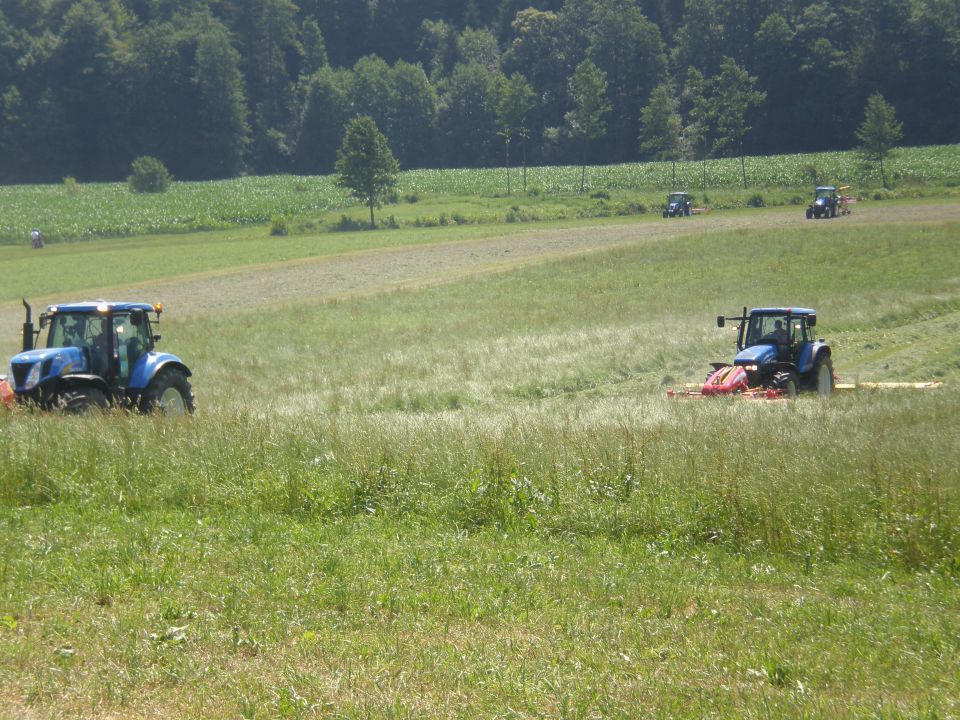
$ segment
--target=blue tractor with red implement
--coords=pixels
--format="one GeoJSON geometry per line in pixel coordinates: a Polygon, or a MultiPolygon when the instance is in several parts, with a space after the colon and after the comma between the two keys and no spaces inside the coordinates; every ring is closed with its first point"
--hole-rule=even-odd
{"type": "Polygon", "coordinates": [[[163,308],[162,304],[94,301],[50,306],[39,316],[40,328],[35,330],[30,305],[24,300],[26,320],[23,326],[22,351],[11,359],[7,378],[0,376],[0,400],[9,405],[20,404],[72,413],[80,413],[99,408],[118,407],[147,412],[158,411],[168,415],[181,415],[195,411],[194,397],[189,379],[191,372],[177,356],[155,350],[161,335],[155,334],[163,308]],[[43,329],[48,332],[42,348],[37,342],[43,329]]]}
{"type": "Polygon", "coordinates": [[[765,398],[795,398],[800,391],[812,391],[822,396],[830,396],[835,386],[831,348],[825,340],[814,336],[817,319],[815,310],[807,308],[787,308],[779,307],[757,308],[747,311],[746,306],[740,316],[717,316],[717,326],[723,328],[728,321],[737,323],[737,352],[732,363],[713,363],[706,381],[699,390],[687,391],[684,395],[711,396],[734,395],[765,398]]]}

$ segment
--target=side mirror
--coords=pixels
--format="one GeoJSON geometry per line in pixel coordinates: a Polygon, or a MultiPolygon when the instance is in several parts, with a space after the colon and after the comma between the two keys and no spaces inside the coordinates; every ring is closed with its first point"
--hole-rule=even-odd
{"type": "Polygon", "coordinates": [[[717,328],[721,328],[725,327],[725,317],[721,315],[722,316],[717,316],[717,328]]]}
{"type": "Polygon", "coordinates": [[[152,337],[154,343],[159,342],[161,339],[161,335],[157,334],[152,337]]]}
{"type": "Polygon", "coordinates": [[[815,327],[816,325],[816,321],[817,319],[815,314],[810,314],[807,319],[807,323],[808,327],[815,327]]]}

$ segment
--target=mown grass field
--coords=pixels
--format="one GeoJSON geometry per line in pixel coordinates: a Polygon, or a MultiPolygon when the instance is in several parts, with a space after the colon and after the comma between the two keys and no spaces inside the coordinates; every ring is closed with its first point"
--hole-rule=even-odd
{"type": "MultiPolygon", "coordinates": [[[[809,223],[796,227],[707,234],[708,216],[668,240],[644,242],[645,218],[621,219],[638,230],[635,244],[400,290],[265,306],[238,296],[227,311],[168,313],[162,343],[192,365],[200,413],[182,423],[113,413],[93,420],[0,412],[0,717],[501,717],[948,718],[960,715],[960,475],[960,421],[954,389],[960,378],[960,224],[922,218],[906,223],[809,223]],[[941,379],[941,390],[855,393],[781,403],[667,401],[665,386],[702,376],[708,362],[729,356],[733,339],[712,318],[745,305],[811,305],[820,311],[819,331],[834,343],[837,372],[851,380],[941,379]]],[[[138,247],[156,246],[147,267],[170,281],[180,267],[211,269],[248,262],[299,262],[311,253],[341,256],[357,236],[376,249],[437,242],[437,233],[394,230],[339,236],[348,245],[317,248],[328,236],[292,238],[288,258],[269,257],[280,246],[261,233],[94,241],[72,256],[67,245],[41,257],[50,277],[69,284],[71,297],[104,282],[79,262],[95,247],[104,266],[127,263],[138,247]]],[[[445,241],[484,243],[487,229],[449,227],[445,241]]],[[[23,259],[17,278],[36,278],[36,254],[23,259]]],[[[21,280],[4,298],[45,293],[21,280]]]]}

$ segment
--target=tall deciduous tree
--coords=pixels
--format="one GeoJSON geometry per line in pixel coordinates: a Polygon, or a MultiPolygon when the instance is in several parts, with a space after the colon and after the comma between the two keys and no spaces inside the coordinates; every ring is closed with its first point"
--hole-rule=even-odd
{"type": "Polygon", "coordinates": [[[879,164],[882,184],[887,188],[887,183],[884,168],[884,160],[892,155],[893,149],[896,144],[902,137],[902,124],[896,120],[896,111],[883,97],[880,93],[875,93],[868,98],[864,120],[856,132],[856,136],[860,143],[859,151],[866,162],[879,164]]]}
{"type": "Polygon", "coordinates": [[[250,131],[242,75],[239,68],[239,54],[230,41],[227,31],[218,21],[210,20],[198,39],[196,54],[196,80],[200,93],[200,136],[203,141],[204,155],[196,159],[196,163],[204,163],[209,177],[231,177],[239,174],[244,165],[245,156],[250,140],[250,131]]]}
{"type": "Polygon", "coordinates": [[[390,112],[390,137],[398,160],[406,168],[421,167],[429,163],[429,135],[433,126],[436,112],[437,96],[422,67],[402,61],[397,61],[389,73],[394,104],[390,112]]]}
{"type": "Polygon", "coordinates": [[[580,137],[583,143],[580,192],[584,192],[586,171],[587,151],[589,141],[603,136],[606,131],[605,117],[611,109],[606,96],[607,83],[605,75],[591,60],[584,60],[577,67],[569,83],[569,93],[575,107],[568,112],[565,117],[574,135],[580,137]]]}
{"type": "Polygon", "coordinates": [[[440,95],[438,106],[437,128],[440,136],[443,160],[449,167],[479,166],[495,160],[494,150],[496,137],[496,119],[490,99],[491,74],[484,66],[475,63],[467,65],[458,64],[451,75],[440,84],[440,95]]]}
{"type": "Polygon", "coordinates": [[[493,83],[492,93],[499,134],[504,138],[505,150],[507,194],[511,194],[510,171],[510,149],[511,141],[514,136],[519,136],[524,140],[527,136],[526,118],[535,101],[535,95],[532,88],[524,76],[519,73],[513,73],[509,78],[501,74],[496,76],[493,83]]]}
{"type": "Polygon", "coordinates": [[[310,77],[306,84],[305,99],[299,125],[299,132],[293,155],[293,170],[308,174],[326,174],[333,170],[336,159],[336,150],[342,142],[344,129],[350,117],[354,114],[351,97],[352,71],[343,69],[337,70],[327,66],[320,69],[310,77]]]}
{"type": "Polygon", "coordinates": [[[659,29],[649,21],[637,5],[636,0],[593,0],[596,6],[590,17],[589,45],[586,56],[596,64],[605,74],[608,85],[607,95],[611,104],[608,135],[604,143],[607,158],[632,159],[639,128],[638,122],[641,108],[655,86],[664,81],[666,62],[663,42],[659,29]]]}
{"type": "Polygon", "coordinates": [[[682,147],[682,123],[677,110],[677,102],[671,95],[669,87],[665,83],[656,87],[651,94],[648,104],[640,112],[641,129],[639,136],[641,154],[656,161],[672,161],[672,187],[676,185],[676,161],[681,157],[682,147]]]}
{"type": "Polygon", "coordinates": [[[721,64],[720,73],[711,80],[712,92],[711,102],[714,135],[713,152],[718,155],[735,153],[740,157],[744,189],[748,187],[743,150],[743,138],[750,129],[746,122],[747,113],[763,102],[766,96],[764,92],[755,89],[757,78],[750,75],[731,58],[725,58],[721,64]]]}
{"type": "Polygon", "coordinates": [[[395,186],[399,166],[390,149],[386,137],[380,132],[372,118],[368,116],[360,116],[348,123],[336,163],[337,184],[350,190],[351,194],[369,207],[371,229],[376,227],[375,223],[374,208],[382,203],[388,191],[395,186]]]}

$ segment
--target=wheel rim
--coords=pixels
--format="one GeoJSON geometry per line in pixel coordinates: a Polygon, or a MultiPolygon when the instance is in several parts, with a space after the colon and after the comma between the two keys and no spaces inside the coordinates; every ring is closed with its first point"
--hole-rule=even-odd
{"type": "Polygon", "coordinates": [[[831,391],[831,374],[829,368],[825,365],[821,365],[818,372],[817,381],[817,390],[820,395],[828,395],[831,391]]]}
{"type": "Polygon", "coordinates": [[[162,412],[166,415],[183,415],[186,411],[186,407],[182,396],[176,388],[172,387],[168,387],[162,393],[159,400],[159,405],[162,412]]]}

